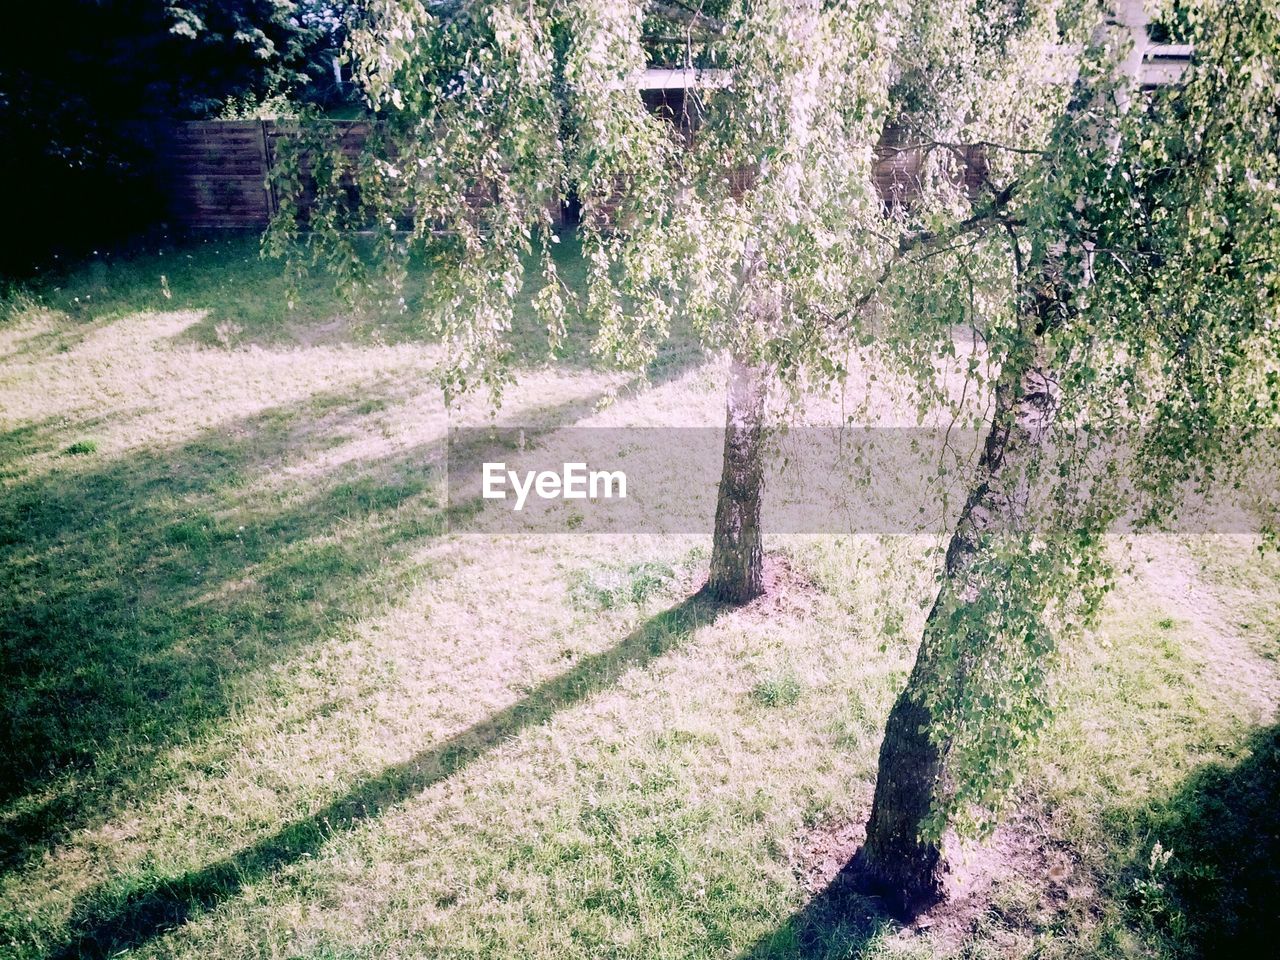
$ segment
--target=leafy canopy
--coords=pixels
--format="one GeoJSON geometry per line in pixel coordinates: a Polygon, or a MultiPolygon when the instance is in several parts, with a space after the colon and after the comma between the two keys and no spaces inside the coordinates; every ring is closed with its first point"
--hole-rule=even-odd
{"type": "MultiPolygon", "coordinates": [[[[1032,96],[1013,96],[1020,74],[1035,70],[1040,49],[1060,37],[1058,4],[999,0],[787,2],[734,0],[673,17],[671,4],[618,3],[607,0],[435,3],[376,0],[349,44],[359,79],[379,120],[369,151],[354,168],[326,160],[289,171],[292,197],[314,184],[320,198],[310,214],[307,254],[361,290],[394,290],[411,254],[430,261],[434,288],[428,306],[451,349],[444,385],[451,396],[479,386],[498,393],[512,374],[507,342],[514,298],[526,282],[525,263],[536,258],[540,305],[554,345],[567,308],[549,251],[554,240],[551,211],[572,194],[581,201],[590,282],[582,306],[600,330],[596,350],[608,362],[641,368],[668,334],[675,311],[684,311],[706,345],[771,365],[784,382],[828,384],[842,377],[851,331],[831,319],[851,299],[867,294],[898,254],[899,231],[954,218],[969,207],[952,152],[940,151],[913,211],[888,222],[873,179],[874,149],[889,120],[910,115],[913,129],[960,136],[988,117],[1002,130],[1041,129],[1054,92],[1043,83],[1032,96]],[[691,137],[645,108],[637,92],[643,69],[652,62],[700,67],[688,96],[699,121],[691,137]],[[353,244],[353,228],[374,231],[376,269],[367,271],[353,244]]],[[[273,252],[296,251],[298,210],[286,206],[267,247],[273,252]]],[[[862,324],[863,341],[879,334],[862,324]]]]}

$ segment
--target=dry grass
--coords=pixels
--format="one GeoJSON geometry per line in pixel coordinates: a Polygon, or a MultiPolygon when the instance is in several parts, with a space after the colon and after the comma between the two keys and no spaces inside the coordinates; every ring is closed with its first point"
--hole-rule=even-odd
{"type": "MultiPolygon", "coordinates": [[[[1072,657],[1062,679],[1063,713],[1034,761],[1013,855],[1002,857],[980,906],[951,924],[901,930],[832,881],[871,795],[880,728],[906,672],[933,582],[934,538],[788,537],[770,541],[777,565],[772,593],[754,606],[726,613],[689,599],[706,569],[706,537],[464,536],[447,533],[439,474],[448,420],[429,378],[437,351],[400,320],[379,337],[317,293],[306,316],[271,308],[272,280],[233,243],[74,275],[0,324],[0,469],[6,756],[0,811],[5,869],[0,884],[0,954],[22,958],[133,949],[139,957],[690,957],[1185,956],[1207,948],[1216,927],[1195,887],[1198,849],[1179,850],[1203,768],[1250,762],[1250,735],[1275,721],[1277,569],[1242,538],[1137,546],[1154,557],[1120,582],[1103,625],[1072,657]],[[1176,847],[1168,880],[1144,873],[1155,840],[1176,847]],[[241,329],[221,342],[212,331],[229,318],[241,329]],[[165,269],[173,296],[160,303],[158,278],[165,269]],[[229,282],[243,267],[252,292],[229,282]]],[[[722,388],[716,363],[672,365],[647,392],[575,363],[530,362],[498,419],[524,425],[717,423],[722,388]]],[[[483,423],[489,411],[477,400],[451,422],[483,423]]],[[[874,404],[893,417],[892,395],[874,404]]]]}

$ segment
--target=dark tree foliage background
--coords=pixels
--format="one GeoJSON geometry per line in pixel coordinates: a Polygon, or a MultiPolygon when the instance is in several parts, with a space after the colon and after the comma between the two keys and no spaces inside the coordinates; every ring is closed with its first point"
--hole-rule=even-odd
{"type": "Polygon", "coordinates": [[[12,229],[0,252],[0,272],[9,277],[31,270],[57,254],[72,255],[156,225],[164,213],[155,190],[152,156],[155,121],[208,118],[230,97],[257,97],[284,92],[295,98],[325,105],[337,95],[332,78],[332,59],[354,5],[346,0],[48,0],[42,3],[17,3],[7,10],[0,43],[0,176],[12,229]]]}

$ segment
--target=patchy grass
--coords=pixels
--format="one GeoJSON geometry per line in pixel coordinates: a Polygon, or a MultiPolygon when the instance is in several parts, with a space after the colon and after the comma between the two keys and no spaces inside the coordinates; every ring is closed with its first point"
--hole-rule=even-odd
{"type": "Polygon", "coordinates": [[[787,665],[759,682],[751,689],[751,695],[756,702],[767,707],[792,706],[799,702],[805,691],[805,684],[791,667],[787,665]]]}
{"type": "Polygon", "coordinates": [[[597,569],[572,571],[569,580],[568,600],[575,608],[587,612],[610,610],[627,605],[643,606],[656,592],[669,588],[676,580],[676,571],[670,564],[653,561],[640,561],[621,565],[606,565],[597,569]]]}
{"type": "MultiPolygon", "coordinates": [[[[113,954],[182,957],[1166,957],[1252,955],[1274,942],[1278,568],[1247,538],[1138,541],[1100,629],[1072,652],[1061,680],[1062,714],[1036,754],[1011,839],[1025,847],[995,879],[981,911],[950,928],[900,928],[838,883],[871,795],[880,729],[907,672],[934,586],[936,538],[788,537],[769,541],[778,572],[769,595],[743,610],[721,611],[694,597],[708,557],[705,537],[479,536],[450,533],[440,470],[448,427],[489,421],[480,401],[446,416],[430,379],[437,348],[408,319],[352,317],[317,281],[300,313],[284,311],[278,267],[260,263],[251,240],[225,240],[93,264],[49,283],[0,325],[0,618],[5,696],[0,702],[0,954],[17,958],[113,954]],[[64,456],[91,435],[97,449],[64,456]]],[[[548,430],[572,423],[713,424],[721,417],[721,370],[675,354],[651,391],[627,392],[624,378],[589,371],[581,327],[564,357],[549,363],[530,328],[526,366],[498,420],[548,430]]]]}
{"type": "MultiPolygon", "coordinates": [[[[14,356],[32,352],[64,353],[107,323],[136,313],[198,311],[199,317],[171,335],[176,343],[215,347],[415,344],[433,340],[436,332],[423,314],[424,267],[411,267],[403,294],[404,303],[350,302],[318,271],[302,279],[290,307],[290,287],[281,262],[261,257],[258,235],[231,232],[213,237],[164,242],[117,253],[104,250],[70,271],[56,272],[9,296],[5,313],[18,320],[52,310],[63,321],[27,335],[14,356]]],[[[554,356],[548,348],[545,328],[531,307],[535,285],[521,293],[512,334],[516,362],[533,365],[551,362],[577,367],[593,364],[589,331],[574,302],[585,290],[585,267],[576,238],[569,234],[552,248],[560,279],[569,293],[564,344],[554,356]]],[[[696,347],[690,336],[679,336],[665,347],[649,373],[659,379],[669,369],[678,369],[696,347]]],[[[538,267],[530,264],[529,275],[536,278],[538,267]]]]}

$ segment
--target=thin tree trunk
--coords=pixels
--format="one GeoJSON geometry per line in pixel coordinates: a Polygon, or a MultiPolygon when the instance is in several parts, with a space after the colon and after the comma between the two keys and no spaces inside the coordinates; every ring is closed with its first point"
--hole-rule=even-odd
{"type": "MultiPolygon", "coordinates": [[[[983,591],[984,552],[1000,548],[1003,533],[1019,533],[1026,519],[1030,471],[1045,443],[1055,406],[1053,379],[1041,362],[1031,362],[1020,376],[1015,372],[1003,377],[996,390],[995,416],[980,459],[978,481],[966,503],[946,552],[943,586],[927,620],[917,658],[905,688],[890,713],[880,753],[877,782],[865,843],[859,854],[860,873],[870,887],[885,897],[896,910],[909,916],[945,898],[948,863],[944,843],[922,841],[921,827],[950,781],[946,745],[937,745],[929,736],[935,719],[927,704],[933,691],[952,691],[963,682],[963,665],[940,655],[946,635],[956,621],[949,613],[957,606],[977,602],[983,591]]],[[[978,650],[984,637],[970,636],[963,647],[978,650]]]]}
{"type": "Polygon", "coordinates": [[[722,473],[719,489],[713,541],[713,550],[707,592],[716,601],[732,604],[745,604],[763,592],[763,555],[760,517],[763,476],[762,444],[764,412],[768,381],[763,367],[734,356],[729,375],[722,473]]]}

